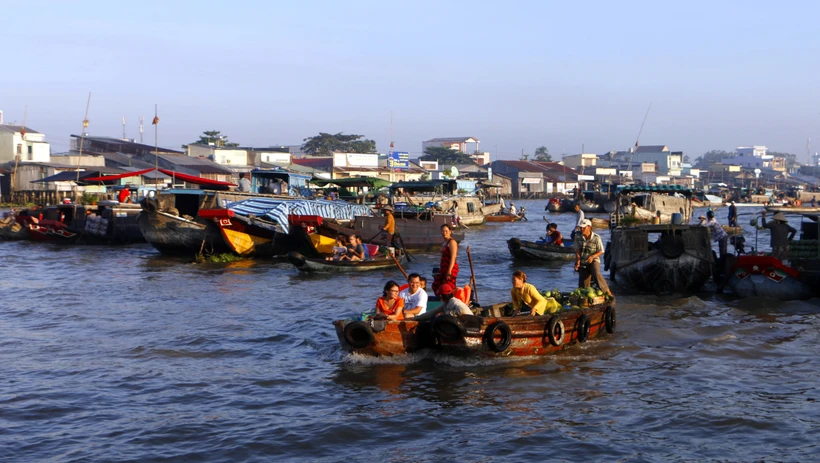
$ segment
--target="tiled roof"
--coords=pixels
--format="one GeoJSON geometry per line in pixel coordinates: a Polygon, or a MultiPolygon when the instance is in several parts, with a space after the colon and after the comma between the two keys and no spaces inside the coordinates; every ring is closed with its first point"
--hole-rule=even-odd
{"type": "Polygon", "coordinates": [[[428,142],[455,142],[464,143],[469,141],[467,140],[475,140],[476,142],[480,142],[476,138],[472,137],[444,137],[442,138],[436,138],[425,141],[428,142]]]}
{"type": "MultiPolygon", "coordinates": [[[[23,127],[18,125],[0,124],[0,131],[12,133],[20,133],[23,127]]],[[[27,133],[40,133],[26,126],[25,129],[27,133]]]]}

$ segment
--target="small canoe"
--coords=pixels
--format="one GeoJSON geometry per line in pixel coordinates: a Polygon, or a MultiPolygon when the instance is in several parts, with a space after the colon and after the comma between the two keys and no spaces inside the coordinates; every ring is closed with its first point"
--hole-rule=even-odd
{"type": "Polygon", "coordinates": [[[507,241],[509,251],[514,258],[526,260],[568,261],[574,260],[575,253],[572,241],[564,240],[564,246],[559,246],[553,245],[521,240],[517,238],[513,238],[507,241]]]}
{"type": "Polygon", "coordinates": [[[519,221],[521,220],[521,217],[507,214],[501,214],[497,215],[489,215],[485,216],[485,222],[501,223],[519,221]]]}
{"type": "Polygon", "coordinates": [[[732,227],[728,225],[722,225],[723,230],[730,236],[738,236],[743,234],[743,232],[742,228],[738,226],[736,227],[732,227]]]}
{"type": "Polygon", "coordinates": [[[766,211],[775,213],[780,212],[786,213],[803,214],[816,214],[820,213],[820,207],[802,206],[765,206],[766,211]]]}
{"type": "MultiPolygon", "coordinates": [[[[308,258],[297,252],[290,252],[287,259],[300,271],[304,272],[327,273],[345,273],[369,271],[395,267],[396,265],[393,259],[380,257],[375,259],[360,261],[356,261],[344,260],[340,261],[326,260],[323,258],[316,259],[308,258]]],[[[398,256],[397,259],[402,259],[398,256]]]]}
{"type": "Polygon", "coordinates": [[[588,219],[590,220],[592,224],[592,228],[601,229],[608,229],[610,226],[610,221],[606,219],[600,218],[592,218],[588,219]]]}
{"type": "Polygon", "coordinates": [[[347,352],[373,356],[392,356],[416,352],[425,349],[435,349],[444,354],[471,357],[499,357],[545,355],[552,354],[578,343],[582,343],[607,333],[613,333],[616,325],[615,300],[601,304],[539,316],[495,316],[505,304],[496,304],[482,310],[479,315],[464,315],[457,317],[440,315],[431,321],[406,320],[402,321],[372,320],[338,320],[333,322],[341,347],[347,352]]]}
{"type": "Polygon", "coordinates": [[[0,223],[0,239],[13,240],[24,240],[28,239],[28,232],[27,228],[12,219],[9,219],[0,223]]]}

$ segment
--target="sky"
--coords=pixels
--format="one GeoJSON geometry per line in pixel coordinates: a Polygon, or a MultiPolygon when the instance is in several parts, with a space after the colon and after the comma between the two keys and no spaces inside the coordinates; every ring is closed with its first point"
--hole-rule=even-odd
{"type": "Polygon", "coordinates": [[[90,92],[89,135],[122,137],[122,118],[126,116],[126,136],[139,141],[138,117],[145,117],[144,143],[155,144],[151,120],[158,105],[158,144],[171,149],[196,140],[204,130],[218,130],[243,146],[295,145],[320,132],[361,134],[376,141],[379,152],[387,152],[392,138],[396,150],[420,154],[422,141],[438,137],[472,136],[494,159],[516,159],[542,145],[554,156],[627,149],[634,145],[665,145],[694,159],[709,150],[761,144],[807,161],[807,139],[812,138],[812,152],[820,150],[820,35],[817,31],[820,8],[818,2],[698,1],[679,2],[427,1],[398,2],[236,1],[45,2],[33,0],[8,10],[0,32],[4,53],[0,73],[0,106],[6,123],[22,123],[46,135],[54,153],[68,151],[70,135],[80,133],[90,92]]]}

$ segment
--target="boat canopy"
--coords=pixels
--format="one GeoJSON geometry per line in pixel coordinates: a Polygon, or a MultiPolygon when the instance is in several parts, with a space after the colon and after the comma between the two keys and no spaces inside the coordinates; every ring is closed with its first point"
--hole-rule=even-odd
{"type": "Polygon", "coordinates": [[[252,215],[258,217],[266,217],[275,222],[284,233],[289,233],[289,216],[293,215],[304,216],[319,216],[326,219],[352,220],[357,216],[373,216],[372,210],[366,206],[352,204],[342,201],[314,200],[294,200],[263,197],[259,198],[252,198],[228,204],[227,208],[236,214],[246,217],[252,215]]]}
{"type": "Polygon", "coordinates": [[[391,185],[391,182],[386,180],[374,177],[353,177],[349,178],[331,179],[332,180],[318,178],[314,178],[309,182],[320,187],[324,187],[329,184],[347,188],[354,188],[369,187],[377,190],[385,187],[391,185]]]}
{"type": "Polygon", "coordinates": [[[680,193],[687,197],[692,197],[692,190],[684,186],[680,185],[629,185],[627,186],[619,186],[617,190],[619,194],[640,193],[680,193]]]}
{"type": "Polygon", "coordinates": [[[83,182],[99,182],[112,181],[130,177],[134,177],[142,175],[151,172],[155,170],[154,168],[149,168],[147,169],[120,174],[103,176],[91,177],[84,177],[80,180],[83,182]]]}
{"type": "Polygon", "coordinates": [[[432,180],[428,181],[421,181],[401,182],[393,183],[390,187],[391,190],[403,189],[406,192],[434,192],[448,194],[453,194],[458,190],[457,181],[455,180],[432,180]]]}

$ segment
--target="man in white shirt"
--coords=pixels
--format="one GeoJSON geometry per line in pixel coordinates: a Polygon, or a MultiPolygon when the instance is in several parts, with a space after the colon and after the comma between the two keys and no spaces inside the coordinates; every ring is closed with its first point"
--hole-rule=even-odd
{"type": "Polygon", "coordinates": [[[409,318],[415,316],[423,314],[426,312],[428,296],[426,292],[421,287],[420,275],[416,273],[413,273],[408,276],[408,280],[409,288],[402,290],[398,296],[404,300],[404,314],[405,318],[409,318]]]}
{"type": "Polygon", "coordinates": [[[421,316],[416,317],[415,320],[430,320],[442,313],[455,317],[463,315],[473,315],[473,313],[467,304],[466,304],[454,296],[455,291],[455,287],[449,283],[445,283],[439,288],[442,304],[436,308],[428,312],[421,316]]]}

